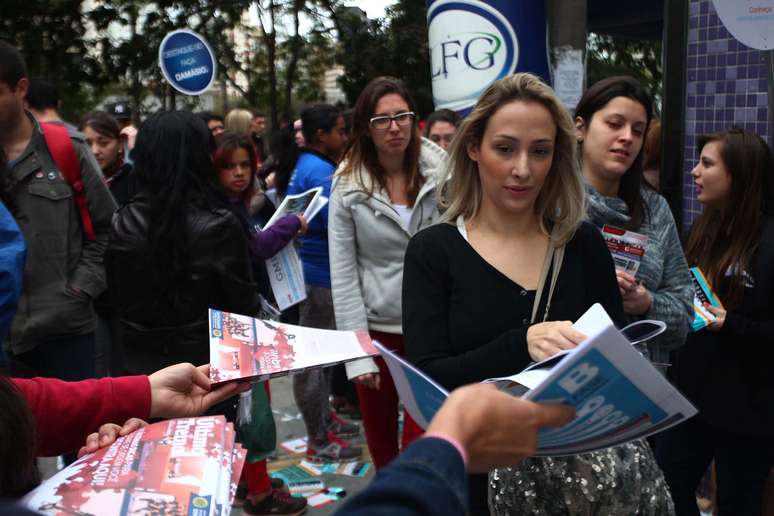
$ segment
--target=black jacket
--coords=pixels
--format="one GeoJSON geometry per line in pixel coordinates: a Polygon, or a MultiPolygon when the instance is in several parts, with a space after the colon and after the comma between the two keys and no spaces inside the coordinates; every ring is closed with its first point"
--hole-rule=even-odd
{"type": "MultiPolygon", "coordinates": [[[[700,409],[699,417],[712,425],[728,431],[752,435],[774,435],[774,314],[774,219],[768,217],[764,222],[758,247],[747,270],[749,277],[740,306],[728,312],[723,328],[716,333],[703,330],[689,335],[686,345],[678,351],[675,367],[670,375],[678,387],[700,409]]],[[[716,290],[722,302],[727,285],[718,285],[716,290]]]]}
{"type": "Polygon", "coordinates": [[[123,374],[147,374],[174,363],[188,361],[198,365],[209,362],[208,307],[248,315],[256,315],[260,307],[257,288],[254,282],[247,241],[243,229],[234,214],[228,210],[189,205],[186,226],[178,229],[187,233],[187,247],[184,254],[190,263],[184,274],[162,286],[151,278],[158,265],[151,262],[147,239],[148,235],[150,207],[147,197],[141,193],[119,210],[115,215],[106,258],[109,290],[117,316],[121,343],[125,354],[123,374]]]}

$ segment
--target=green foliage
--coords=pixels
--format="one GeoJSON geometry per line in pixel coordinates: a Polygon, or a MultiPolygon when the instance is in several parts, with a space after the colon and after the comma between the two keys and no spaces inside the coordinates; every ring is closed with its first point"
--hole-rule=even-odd
{"type": "Polygon", "coordinates": [[[353,104],[364,87],[373,78],[382,75],[391,75],[402,79],[412,93],[422,117],[433,111],[428,40],[424,2],[413,0],[400,0],[393,6],[388,8],[384,19],[370,20],[351,9],[337,11],[337,27],[339,31],[339,51],[337,59],[344,67],[345,73],[340,82],[349,102],[353,104]]]}
{"type": "Polygon", "coordinates": [[[661,41],[642,41],[617,39],[611,36],[590,33],[587,40],[587,83],[591,85],[604,78],[617,75],[629,75],[639,80],[650,92],[654,100],[654,109],[659,113],[663,94],[663,71],[661,59],[661,41]]]}
{"type": "Polygon", "coordinates": [[[73,120],[75,115],[93,107],[95,96],[108,82],[97,57],[89,52],[89,45],[85,35],[86,28],[81,11],[81,0],[3,0],[0,17],[0,38],[19,47],[26,61],[30,77],[40,76],[55,83],[63,95],[63,117],[73,120]]]}

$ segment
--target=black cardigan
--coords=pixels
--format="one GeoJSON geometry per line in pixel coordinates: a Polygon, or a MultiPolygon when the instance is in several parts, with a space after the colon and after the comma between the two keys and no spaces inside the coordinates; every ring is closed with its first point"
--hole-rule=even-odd
{"type": "MultiPolygon", "coordinates": [[[[739,306],[728,312],[723,328],[715,333],[704,330],[689,335],[686,345],[678,351],[671,377],[678,387],[700,410],[699,417],[714,426],[737,433],[761,436],[774,436],[774,219],[766,217],[763,224],[759,244],[747,270],[752,280],[746,287],[739,306]]],[[[717,285],[718,296],[723,300],[726,285],[717,285]]]]}
{"type": "MultiPolygon", "coordinates": [[[[460,234],[455,225],[440,224],[421,231],[410,240],[405,257],[403,284],[403,329],[407,357],[432,378],[448,389],[494,377],[515,374],[530,363],[526,340],[535,292],[523,289],[484,260],[460,234]]],[[[566,247],[565,255],[551,304],[548,320],[577,320],[593,303],[600,302],[618,325],[625,319],[611,256],[599,231],[591,224],[583,223],[566,247]]],[[[548,291],[546,284],[539,313],[543,313],[548,291]]]]}

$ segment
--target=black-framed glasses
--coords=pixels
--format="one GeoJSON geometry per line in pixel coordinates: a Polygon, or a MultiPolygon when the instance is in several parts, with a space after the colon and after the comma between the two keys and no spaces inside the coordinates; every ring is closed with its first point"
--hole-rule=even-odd
{"type": "Polygon", "coordinates": [[[396,125],[400,127],[404,127],[411,124],[415,116],[414,112],[408,111],[410,112],[402,112],[391,116],[387,115],[372,117],[369,121],[371,127],[377,130],[384,130],[388,129],[393,121],[395,121],[396,125]]]}

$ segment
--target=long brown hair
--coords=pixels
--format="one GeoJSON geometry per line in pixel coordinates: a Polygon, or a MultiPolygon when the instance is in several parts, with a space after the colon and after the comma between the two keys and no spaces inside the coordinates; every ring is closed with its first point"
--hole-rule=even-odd
{"type": "MultiPolygon", "coordinates": [[[[387,174],[378,159],[377,151],[369,133],[370,118],[374,116],[375,107],[381,98],[389,94],[397,94],[407,103],[410,111],[416,112],[416,104],[402,81],[393,77],[382,76],[371,80],[358,97],[352,115],[352,131],[344,155],[344,159],[337,175],[344,177],[353,177],[361,187],[367,190],[372,195],[375,182],[383,191],[387,189],[386,181],[387,174]],[[368,185],[362,176],[364,169],[368,172],[372,180],[368,185]]],[[[404,154],[403,171],[407,178],[407,198],[412,206],[425,180],[419,170],[419,162],[421,139],[416,117],[415,117],[408,146],[404,154]]]]}
{"type": "Polygon", "coordinates": [[[758,245],[764,216],[771,209],[772,185],[769,177],[772,172],[772,154],[768,145],[755,133],[735,127],[725,131],[698,137],[699,153],[708,142],[721,142],[719,152],[722,160],[732,180],[728,198],[722,208],[707,205],[693,226],[687,243],[686,256],[689,265],[699,266],[715,289],[729,272],[728,290],[723,299],[725,306],[735,308],[741,300],[744,288],[743,275],[758,245]]]}
{"type": "MultiPolygon", "coordinates": [[[[583,95],[576,108],[575,115],[583,120],[586,127],[590,126],[593,115],[604,107],[616,97],[626,97],[642,105],[645,110],[648,124],[652,118],[652,103],[649,93],[636,79],[628,76],[614,76],[599,81],[590,87],[583,95]]],[[[647,207],[643,201],[640,189],[647,184],[643,178],[643,152],[642,148],[630,167],[621,178],[618,196],[624,201],[628,208],[630,220],[625,226],[626,229],[637,230],[643,223],[647,215],[647,207]]]]}

